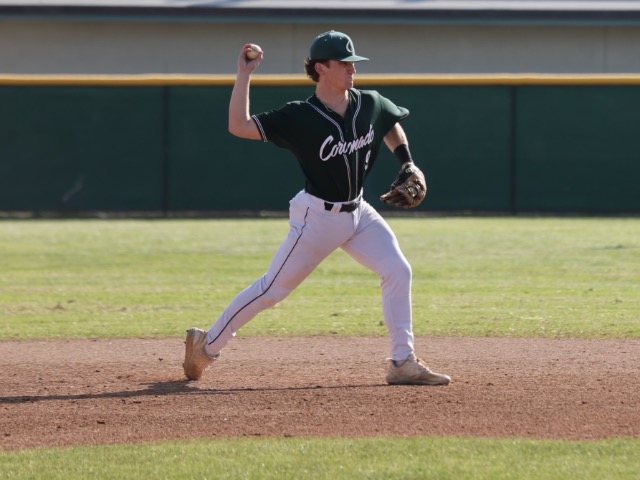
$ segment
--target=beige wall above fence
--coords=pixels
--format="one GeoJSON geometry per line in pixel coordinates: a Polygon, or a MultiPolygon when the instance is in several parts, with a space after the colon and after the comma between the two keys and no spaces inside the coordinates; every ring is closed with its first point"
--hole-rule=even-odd
{"type": "Polygon", "coordinates": [[[265,49],[265,59],[259,70],[264,74],[302,74],[302,65],[310,43],[317,34],[330,29],[345,31],[354,39],[357,51],[372,60],[358,65],[359,73],[445,73],[590,73],[640,73],[640,27],[619,25],[429,25],[298,23],[230,23],[76,19],[0,18],[0,74],[234,74],[238,50],[246,42],[258,43],[265,49]]]}

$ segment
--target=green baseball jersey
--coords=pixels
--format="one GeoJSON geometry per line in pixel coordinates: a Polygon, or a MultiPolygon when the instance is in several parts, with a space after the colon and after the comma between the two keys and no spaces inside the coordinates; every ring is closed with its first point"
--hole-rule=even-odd
{"type": "Polygon", "coordinates": [[[344,118],[325,107],[315,94],[304,101],[291,102],[278,109],[258,114],[252,116],[264,141],[289,150],[295,155],[304,173],[306,181],[305,189],[308,193],[331,202],[344,202],[356,199],[360,195],[365,180],[372,168],[385,136],[397,122],[409,116],[408,110],[395,104],[375,91],[351,89],[349,93],[349,105],[344,118]]]}

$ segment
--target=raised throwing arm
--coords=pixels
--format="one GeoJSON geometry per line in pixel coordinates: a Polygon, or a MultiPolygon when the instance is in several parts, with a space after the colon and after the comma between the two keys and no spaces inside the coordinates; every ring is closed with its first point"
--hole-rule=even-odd
{"type": "Polygon", "coordinates": [[[238,58],[237,76],[231,96],[229,107],[229,121],[228,128],[230,133],[241,138],[257,140],[261,140],[261,135],[255,123],[251,118],[250,113],[250,101],[249,97],[251,76],[263,59],[263,54],[261,51],[256,59],[249,60],[246,55],[251,49],[251,44],[246,44],[243,47],[238,58]]]}

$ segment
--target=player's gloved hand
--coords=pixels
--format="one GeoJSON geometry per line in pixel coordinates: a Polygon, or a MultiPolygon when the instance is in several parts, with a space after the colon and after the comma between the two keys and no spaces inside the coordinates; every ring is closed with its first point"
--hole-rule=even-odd
{"type": "Polygon", "coordinates": [[[426,181],[423,172],[412,162],[407,162],[402,167],[397,178],[392,184],[389,191],[381,196],[380,199],[383,203],[394,206],[404,208],[414,208],[421,204],[426,195],[427,189],[426,181]]]}

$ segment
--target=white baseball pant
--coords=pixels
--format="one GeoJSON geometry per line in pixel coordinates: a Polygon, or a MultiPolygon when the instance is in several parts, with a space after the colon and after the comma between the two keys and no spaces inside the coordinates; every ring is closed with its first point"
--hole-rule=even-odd
{"type": "Polygon", "coordinates": [[[342,249],[358,262],[376,273],[381,279],[383,314],[390,338],[390,357],[394,360],[404,360],[414,352],[414,340],[412,328],[411,289],[412,274],[411,267],[401,251],[394,233],[379,213],[363,199],[356,210],[350,213],[339,211],[341,204],[335,204],[331,211],[325,210],[325,201],[302,191],[291,200],[289,216],[290,232],[274,257],[268,271],[258,280],[239,294],[225,310],[208,332],[207,355],[215,356],[231,341],[237,331],[262,311],[275,305],[284,299],[310,275],[322,261],[338,248],[342,249]]]}

